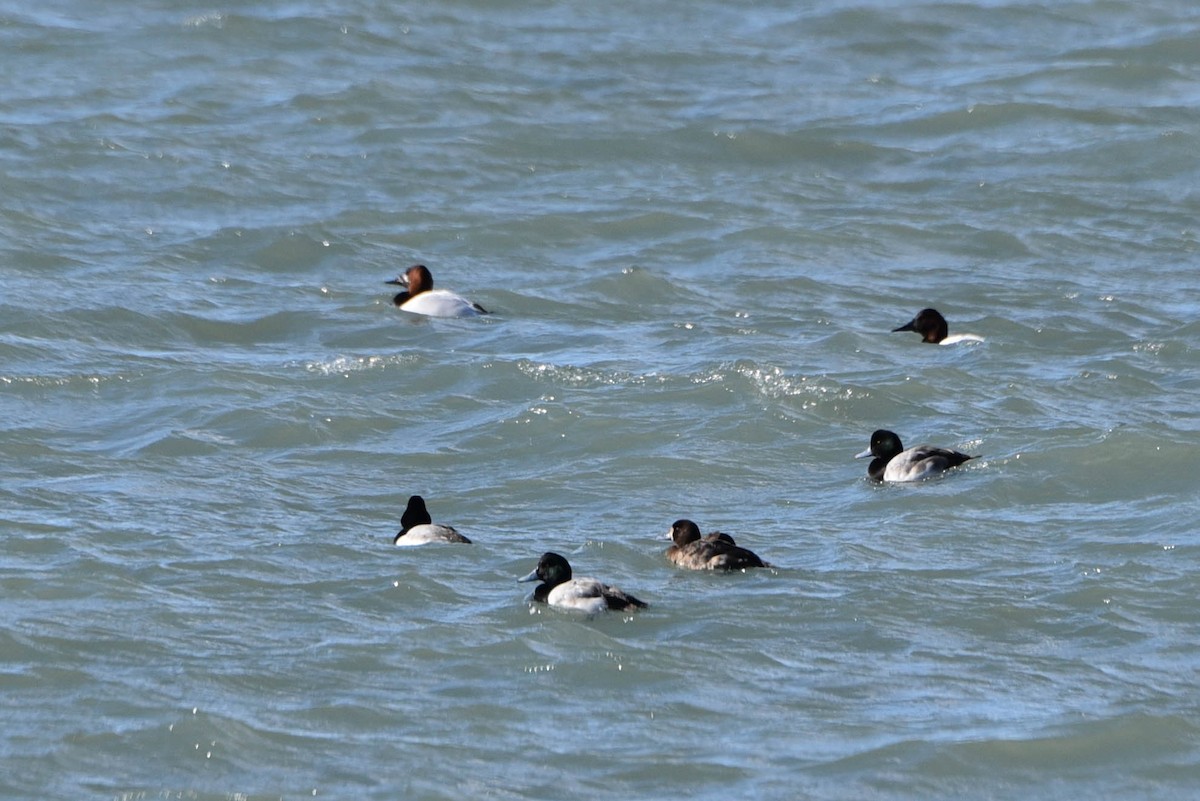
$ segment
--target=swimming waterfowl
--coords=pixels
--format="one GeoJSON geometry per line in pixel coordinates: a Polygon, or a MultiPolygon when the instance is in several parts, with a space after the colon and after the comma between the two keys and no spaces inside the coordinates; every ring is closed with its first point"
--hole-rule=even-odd
{"type": "Polygon", "coordinates": [[[402,530],[394,537],[394,546],[413,546],[437,542],[470,544],[471,540],[459,533],[449,525],[433,524],[422,496],[414,495],[409,498],[406,509],[402,516],[402,530]]]}
{"type": "Polygon", "coordinates": [[[667,536],[675,543],[664,552],[667,558],[678,566],[695,570],[742,570],[748,568],[771,567],[750,550],[738,546],[730,535],[718,531],[702,537],[699,527],[692,520],[680,519],[673,523],[667,536]]]}
{"type": "Polygon", "coordinates": [[[559,608],[582,611],[591,614],[607,610],[625,610],[646,607],[646,603],[614,587],[604,584],[593,578],[572,578],[572,570],[567,560],[559,554],[548,552],[543,554],[534,570],[517,581],[523,582],[542,581],[533,594],[534,600],[559,608]]]}
{"type": "Polygon", "coordinates": [[[920,334],[924,343],[947,345],[968,341],[979,342],[984,341],[983,337],[968,333],[948,335],[948,325],[945,319],[937,310],[930,308],[921,310],[911,321],[900,327],[893,329],[893,332],[912,331],[920,334]]]}
{"type": "Polygon", "coordinates": [[[868,475],[873,481],[904,482],[920,480],[958,466],[975,457],[954,450],[922,444],[905,450],[900,439],[895,433],[887,430],[877,430],[872,435],[869,449],[857,454],[855,458],[875,457],[868,467],[868,475]]]}
{"type": "Polygon", "coordinates": [[[424,264],[410,266],[402,275],[385,283],[404,287],[405,291],[396,294],[392,302],[403,311],[430,316],[445,317],[461,317],[488,314],[487,310],[477,303],[472,302],[452,291],[441,289],[434,289],[432,275],[424,264]]]}

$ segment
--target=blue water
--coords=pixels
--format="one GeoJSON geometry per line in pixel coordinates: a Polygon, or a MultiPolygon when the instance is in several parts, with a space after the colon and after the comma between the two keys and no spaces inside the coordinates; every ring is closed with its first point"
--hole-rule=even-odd
{"type": "Polygon", "coordinates": [[[213,7],[0,2],[0,798],[562,798],[581,793],[644,799],[1185,798],[1200,785],[1200,615],[1196,610],[1200,348],[1197,220],[1200,216],[1200,11],[1183,2],[1041,3],[454,3],[416,7],[351,0],[213,7]],[[651,603],[646,611],[582,618],[531,604],[522,577],[547,550],[651,603]],[[854,459],[876,428],[981,455],[953,474],[912,486],[874,486],[854,459]],[[734,576],[682,572],[662,557],[672,520],[728,531],[777,567],[734,576]],[[416,262],[494,314],[437,321],[397,311],[385,281],[416,262]],[[392,547],[406,499],[418,493],[473,546],[392,547]],[[893,330],[928,305],[985,342],[938,348],[893,330]]]}

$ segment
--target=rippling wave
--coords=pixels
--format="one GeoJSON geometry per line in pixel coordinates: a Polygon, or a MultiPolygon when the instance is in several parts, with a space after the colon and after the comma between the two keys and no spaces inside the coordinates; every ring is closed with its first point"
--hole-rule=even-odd
{"type": "Polygon", "coordinates": [[[464,3],[423,8],[334,0],[265,7],[0,6],[0,41],[12,77],[0,90],[0,391],[4,551],[0,559],[0,794],[9,798],[552,797],[591,792],[633,798],[1177,797],[1197,784],[1195,537],[1186,525],[1197,509],[1196,129],[1200,18],[1189,4],[684,4],[464,3]],[[651,602],[640,613],[579,619],[531,604],[518,578],[548,549],[651,602]],[[914,486],[874,485],[854,458],[877,428],[980,455],[952,474],[914,486]],[[733,576],[680,572],[662,557],[672,520],[727,531],[776,567],[733,576]],[[384,282],[415,262],[494,312],[473,320],[436,320],[399,313],[384,282]],[[390,545],[409,494],[473,539],[471,547],[398,549],[390,545]],[[984,342],[939,348],[892,330],[929,305],[984,342]]]}

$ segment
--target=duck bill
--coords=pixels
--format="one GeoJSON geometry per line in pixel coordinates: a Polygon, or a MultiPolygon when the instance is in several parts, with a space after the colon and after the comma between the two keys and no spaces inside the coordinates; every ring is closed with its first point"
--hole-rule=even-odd
{"type": "Polygon", "coordinates": [[[536,567],[532,572],[522,577],[517,579],[518,582],[530,582],[539,580],[536,567]]]}
{"type": "Polygon", "coordinates": [[[892,332],[898,332],[915,331],[915,319],[903,325],[892,330],[892,332]]]}
{"type": "Polygon", "coordinates": [[[869,448],[859,453],[854,456],[855,459],[866,458],[871,457],[873,454],[869,448]]]}
{"type": "Polygon", "coordinates": [[[390,285],[395,285],[407,288],[408,284],[406,277],[398,277],[387,281],[384,283],[390,285]]]}

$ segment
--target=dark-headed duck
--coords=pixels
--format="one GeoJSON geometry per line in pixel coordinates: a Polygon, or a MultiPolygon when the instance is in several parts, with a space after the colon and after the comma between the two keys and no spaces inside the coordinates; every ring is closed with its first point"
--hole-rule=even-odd
{"type": "Polygon", "coordinates": [[[470,540],[450,526],[433,523],[422,496],[414,495],[409,498],[406,509],[402,516],[402,530],[394,537],[394,546],[412,546],[438,542],[471,544],[470,540]]]}
{"type": "Polygon", "coordinates": [[[425,265],[418,264],[410,267],[402,275],[385,283],[402,286],[406,289],[393,297],[393,303],[403,311],[430,316],[443,317],[462,317],[480,315],[489,313],[480,304],[474,303],[451,291],[442,289],[434,289],[432,275],[425,265]]]}
{"type": "Polygon", "coordinates": [[[874,457],[868,468],[868,475],[873,481],[906,482],[920,480],[945,471],[976,457],[953,450],[924,444],[904,450],[900,438],[895,433],[887,430],[877,430],[872,435],[869,449],[857,454],[855,458],[874,457]]]}
{"type": "Polygon", "coordinates": [[[664,552],[668,559],[678,566],[695,570],[743,570],[747,568],[771,567],[750,550],[737,546],[732,537],[722,532],[715,532],[702,537],[699,527],[692,520],[680,519],[672,524],[669,535],[674,544],[664,552]]]}
{"type": "Polygon", "coordinates": [[[915,318],[904,325],[894,329],[893,332],[912,331],[921,335],[924,343],[947,345],[963,342],[980,342],[984,341],[983,337],[970,333],[948,335],[948,325],[945,319],[936,309],[926,308],[919,312],[915,318]]]}
{"type": "Polygon", "coordinates": [[[644,602],[614,587],[604,584],[593,578],[572,578],[572,570],[567,560],[559,554],[548,552],[543,554],[534,570],[518,580],[522,582],[541,581],[533,593],[534,600],[559,608],[580,611],[591,614],[607,610],[627,610],[648,606],[644,602]]]}

